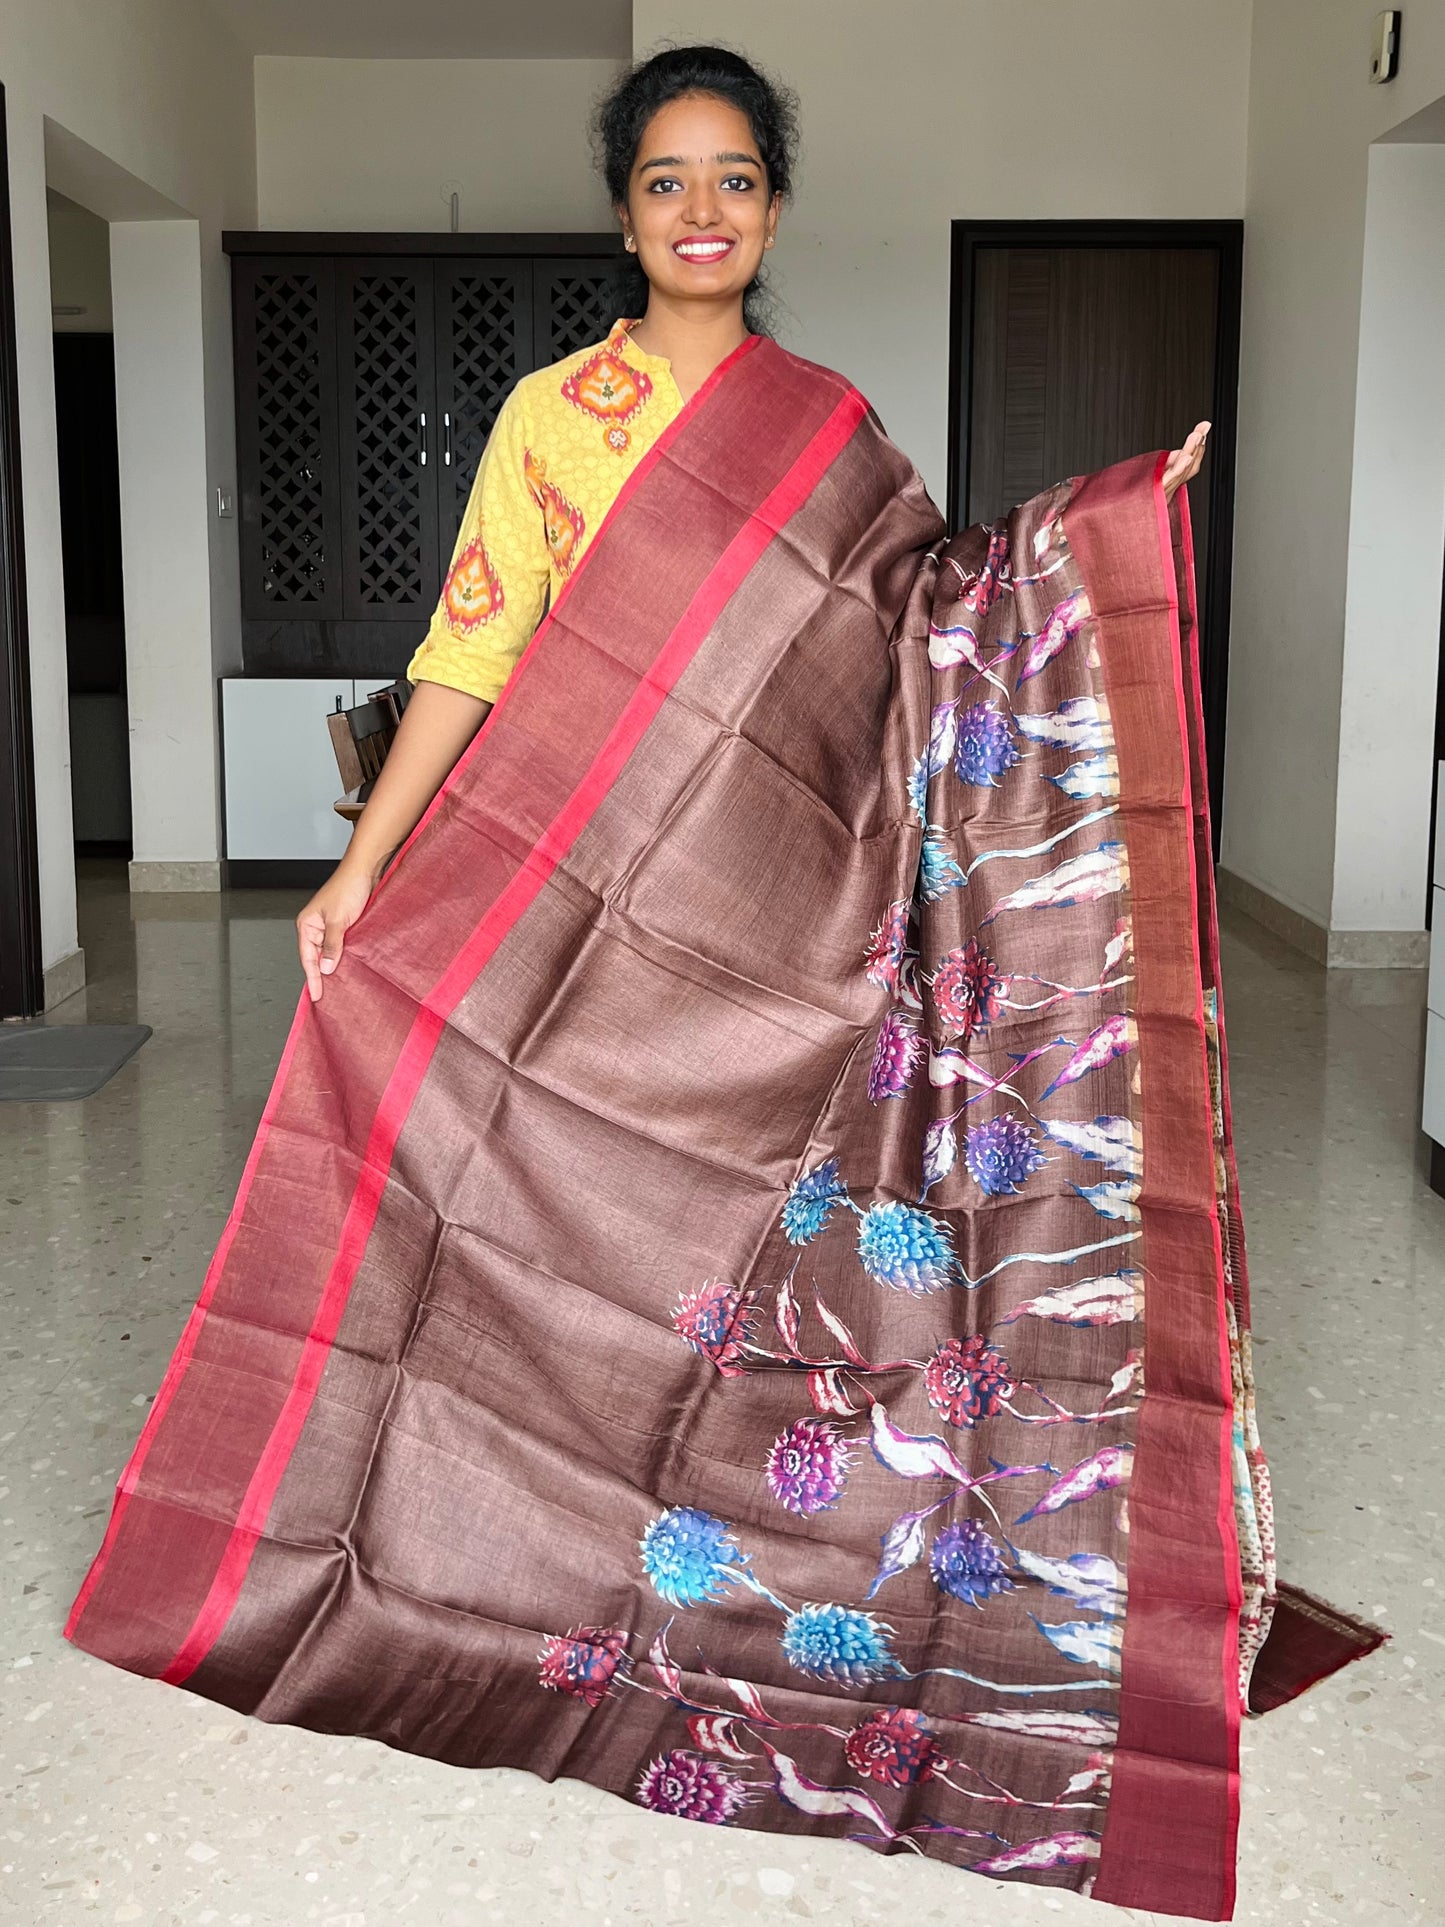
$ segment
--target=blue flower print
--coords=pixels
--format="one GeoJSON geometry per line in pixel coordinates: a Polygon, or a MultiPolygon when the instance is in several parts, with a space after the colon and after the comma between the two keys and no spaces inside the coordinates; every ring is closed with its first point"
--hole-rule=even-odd
{"type": "Polygon", "coordinates": [[[719,1598],[740,1574],[750,1556],[739,1549],[727,1524],[707,1512],[689,1507],[677,1507],[665,1512],[647,1526],[640,1543],[643,1568],[658,1594],[671,1606],[686,1607],[719,1598]]]}
{"type": "Polygon", "coordinates": [[[887,1636],[892,1630],[869,1613],[833,1604],[807,1605],[791,1613],[784,1626],[781,1645],[789,1664],[810,1677],[839,1685],[861,1685],[900,1673],[902,1669],[889,1648],[887,1636]]]}

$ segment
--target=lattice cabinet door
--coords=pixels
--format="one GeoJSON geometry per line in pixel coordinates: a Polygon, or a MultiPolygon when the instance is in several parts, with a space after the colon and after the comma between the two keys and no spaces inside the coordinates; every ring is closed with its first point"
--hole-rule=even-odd
{"type": "Polygon", "coordinates": [[[615,267],[609,257],[552,257],[533,260],[535,366],[545,366],[605,338],[615,316],[615,267]]]}
{"type": "Polygon", "coordinates": [[[352,620],[398,620],[429,616],[439,592],[438,525],[438,471],[444,446],[436,404],[433,263],[424,258],[344,258],[336,262],[341,473],[345,567],[344,615],[352,620]]]}
{"type": "Polygon", "coordinates": [[[502,404],[518,377],[533,367],[532,261],[525,258],[437,259],[435,277],[437,407],[443,436],[437,476],[440,544],[443,569],[449,559],[484,446],[502,404]]]}
{"type": "Polygon", "coordinates": [[[233,261],[234,339],[240,491],[240,544],[243,614],[249,621],[282,618],[337,619],[343,613],[342,511],[337,442],[335,307],[333,265],[329,259],[250,256],[233,261]]]}

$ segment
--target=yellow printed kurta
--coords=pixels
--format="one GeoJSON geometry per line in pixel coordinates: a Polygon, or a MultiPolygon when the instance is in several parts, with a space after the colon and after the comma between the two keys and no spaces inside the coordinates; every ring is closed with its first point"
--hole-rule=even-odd
{"type": "Polygon", "coordinates": [[[437,681],[491,702],[500,693],[548,606],[571,574],[625,480],[683,406],[668,360],[642,351],[630,338],[636,320],[618,320],[605,341],[519,379],[503,405],[481,457],[443,588],[427,634],[406,666],[409,681],[437,681]]]}

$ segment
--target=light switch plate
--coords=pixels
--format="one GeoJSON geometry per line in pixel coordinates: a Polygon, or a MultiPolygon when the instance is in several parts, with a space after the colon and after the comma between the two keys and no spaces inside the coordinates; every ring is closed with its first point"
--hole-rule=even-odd
{"type": "Polygon", "coordinates": [[[217,513],[219,519],[230,519],[234,517],[235,511],[234,490],[218,484],[216,491],[217,513]]]}

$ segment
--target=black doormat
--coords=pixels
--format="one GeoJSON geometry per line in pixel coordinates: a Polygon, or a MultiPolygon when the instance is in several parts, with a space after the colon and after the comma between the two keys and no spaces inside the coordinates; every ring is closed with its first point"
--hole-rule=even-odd
{"type": "Polygon", "coordinates": [[[39,1022],[21,1025],[0,1024],[0,1102],[39,1102],[76,1099],[92,1095],[136,1052],[152,1032],[148,1025],[114,1024],[47,1024],[39,1022]]]}

